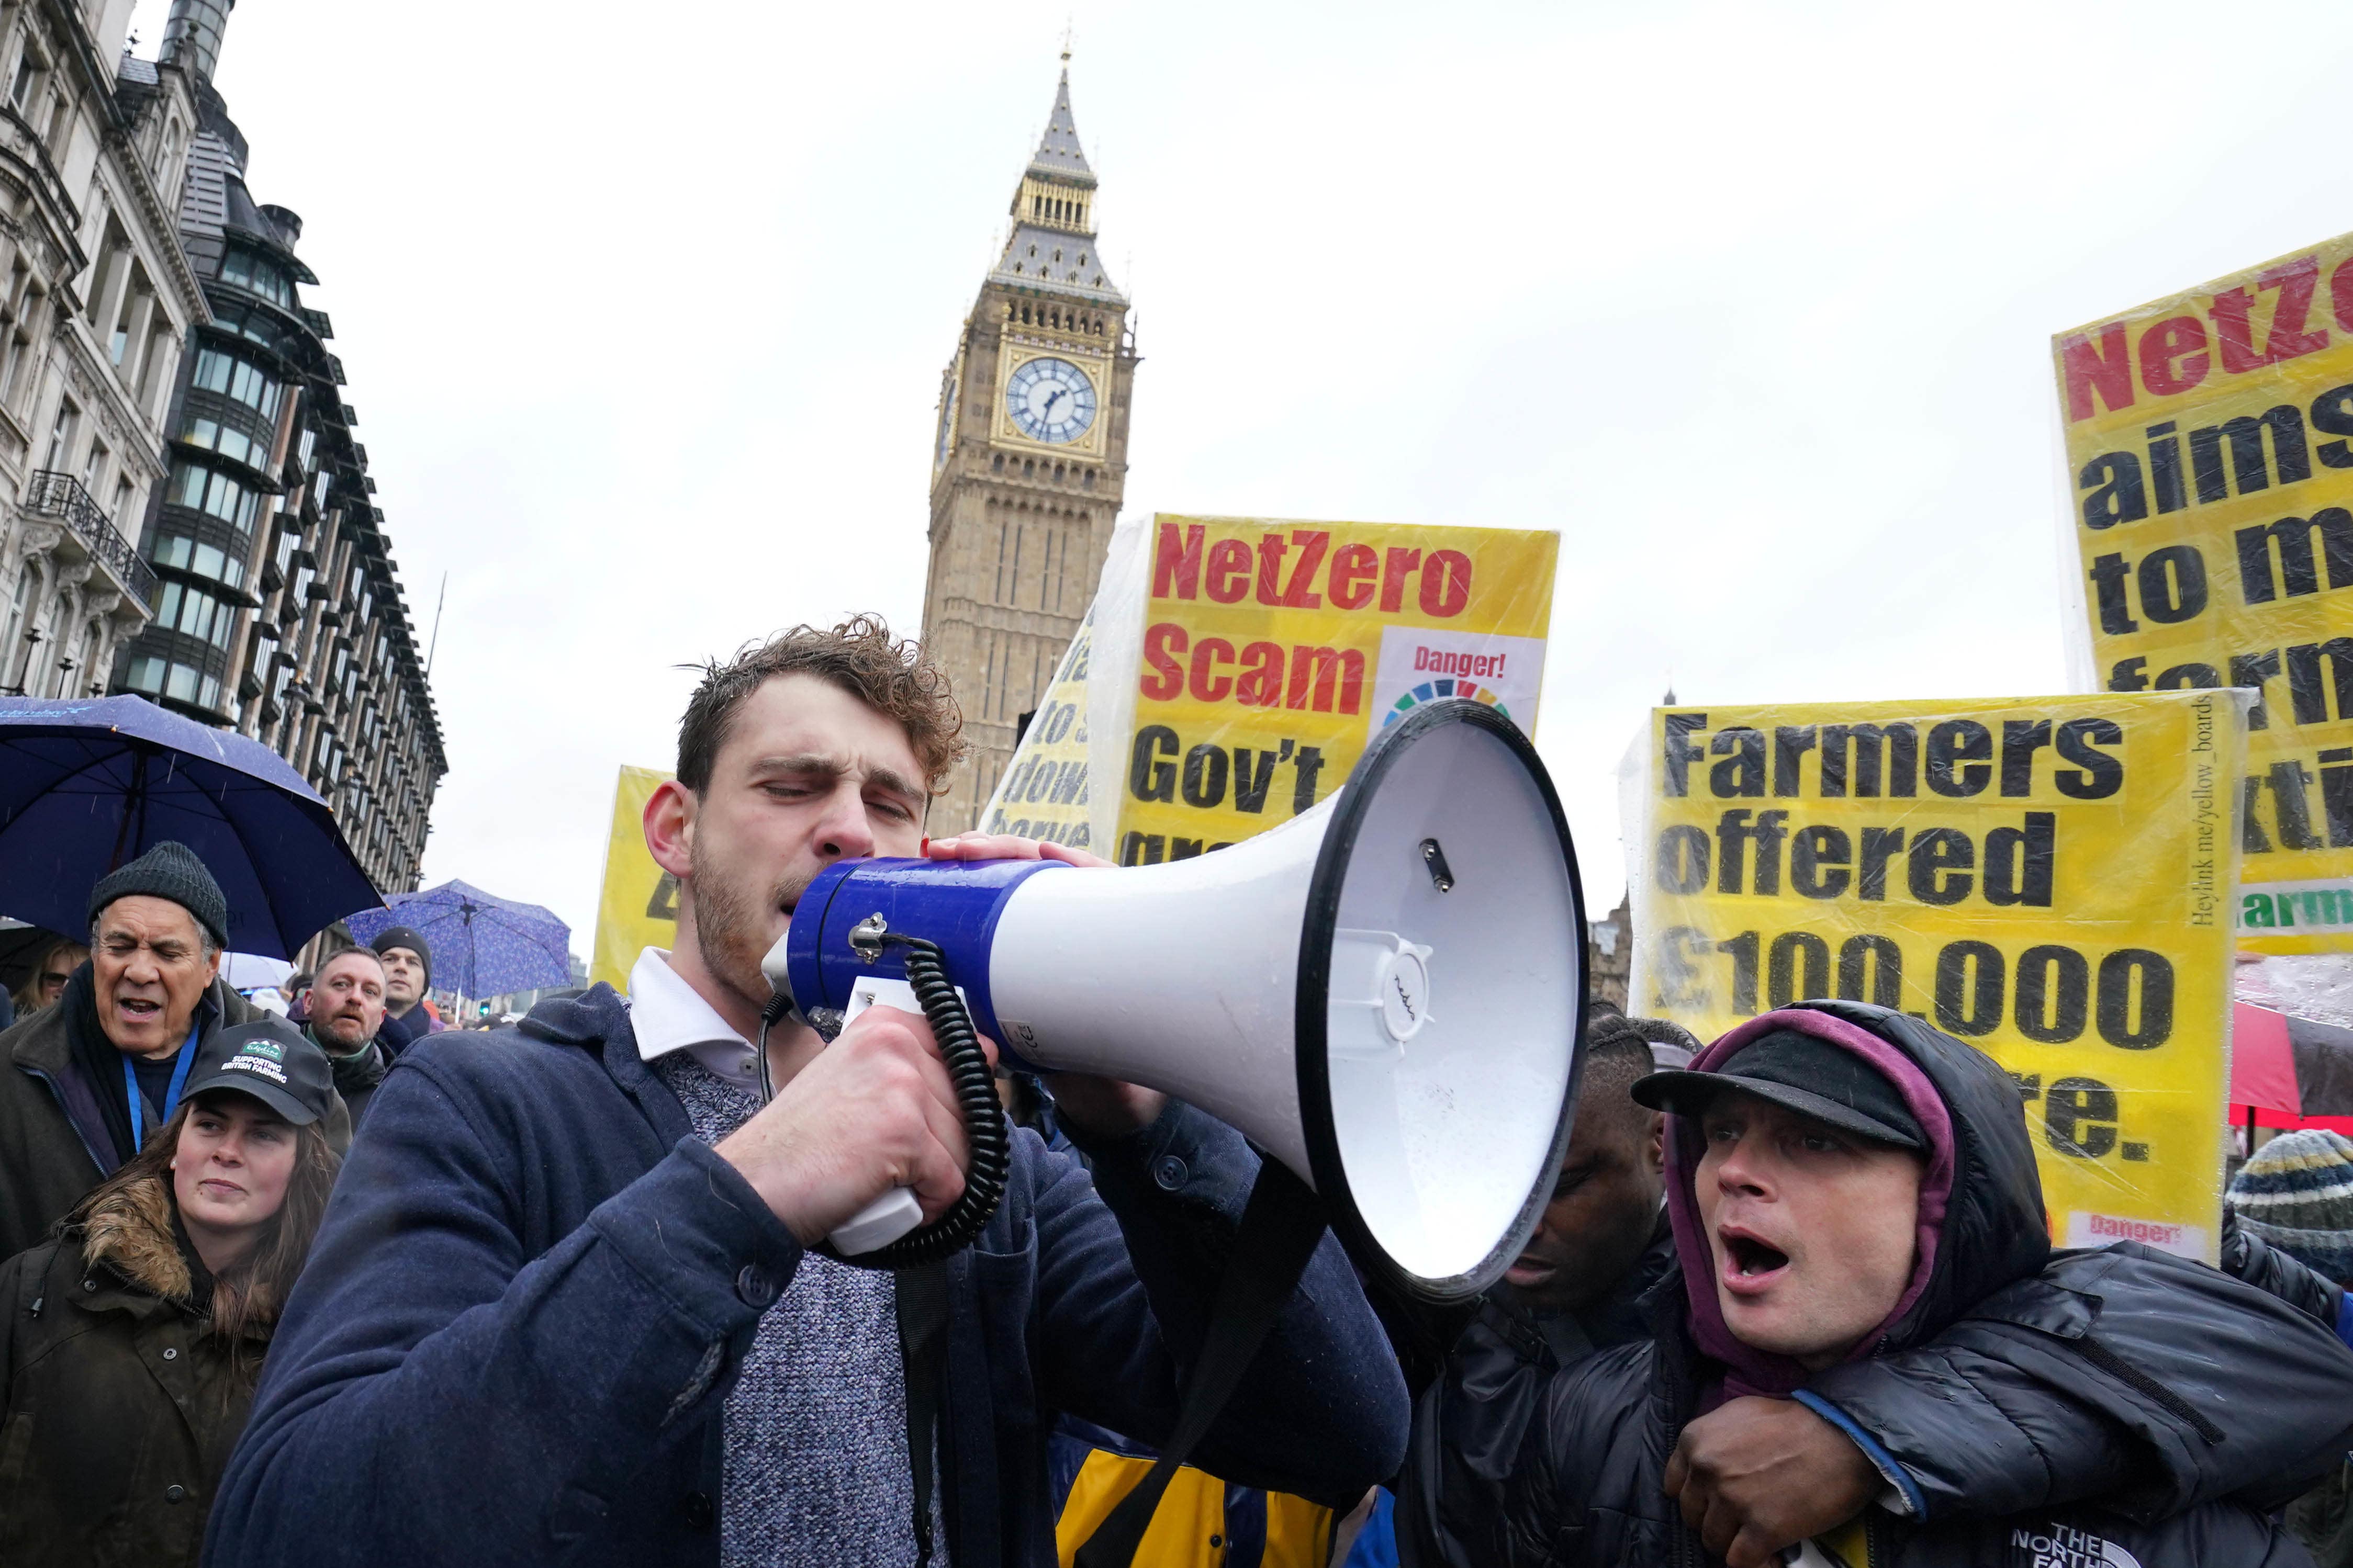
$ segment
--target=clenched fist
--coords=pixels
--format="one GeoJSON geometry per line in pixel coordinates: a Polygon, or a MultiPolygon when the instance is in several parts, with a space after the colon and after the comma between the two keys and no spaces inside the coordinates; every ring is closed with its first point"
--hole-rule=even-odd
{"type": "Polygon", "coordinates": [[[1664,1489],[1679,1501],[1684,1520],[1728,1568],[1769,1568],[1782,1549],[1837,1528],[1861,1513],[1885,1483],[1855,1442],[1802,1404],[1786,1399],[1741,1396],[1687,1424],[1667,1467],[1664,1489]]]}
{"type": "Polygon", "coordinates": [[[934,1221],[962,1195],[969,1146],[956,1094],[923,1016],[879,1005],[863,1012],[778,1091],[776,1099],[716,1146],[805,1246],[813,1245],[895,1185],[913,1190],[927,1224],[934,1221]]]}

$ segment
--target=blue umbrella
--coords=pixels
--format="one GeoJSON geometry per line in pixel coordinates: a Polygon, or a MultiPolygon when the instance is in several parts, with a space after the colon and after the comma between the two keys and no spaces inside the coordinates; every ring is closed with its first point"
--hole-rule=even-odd
{"type": "Polygon", "coordinates": [[[0,699],[0,911],[69,934],[86,931],[88,893],[99,879],[162,841],[177,840],[195,851],[224,889],[229,910],[229,947],[239,951],[283,958],[353,908],[380,901],[325,803],[282,758],[256,741],[167,712],[138,696],[92,700],[0,699]]]}
{"type": "Polygon", "coordinates": [[[560,987],[571,984],[568,925],[543,907],[494,897],[459,879],[423,891],[391,895],[388,907],[364,910],[347,918],[354,940],[370,944],[385,930],[396,925],[413,928],[430,945],[433,984],[479,998],[540,987],[560,987]]]}

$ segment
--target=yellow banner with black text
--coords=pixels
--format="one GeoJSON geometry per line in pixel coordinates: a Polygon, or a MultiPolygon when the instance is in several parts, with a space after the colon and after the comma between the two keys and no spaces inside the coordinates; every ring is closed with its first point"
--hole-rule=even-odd
{"type": "Polygon", "coordinates": [[[1635,854],[1629,858],[1634,909],[1633,1009],[1671,1017],[1709,1040],[1752,1016],[1802,999],[1836,996],[1905,1011],[1988,1051],[2018,1079],[2035,1139],[2054,1240],[2078,1246],[2130,1238],[2212,1261],[2219,1234],[2232,940],[2230,903],[2238,860],[2235,804],[2244,750],[2244,696],[2221,689],[2130,696],[1654,710],[1635,854]]]}
{"type": "Polygon", "coordinates": [[[2052,341],[2091,644],[2100,685],[2116,692],[2232,686],[2253,689],[2246,771],[2240,782],[2245,859],[2232,907],[2242,946],[2269,953],[2353,951],[2353,234],[2067,332],[2052,341]]]}
{"type": "Polygon", "coordinates": [[[1460,698],[1493,707],[1532,734],[1541,689],[1559,536],[1547,531],[1164,515],[1117,531],[1096,600],[981,819],[988,828],[1083,846],[1128,866],[1184,859],[1235,842],[1304,813],[1343,784],[1373,735],[1420,703],[1460,698]]]}

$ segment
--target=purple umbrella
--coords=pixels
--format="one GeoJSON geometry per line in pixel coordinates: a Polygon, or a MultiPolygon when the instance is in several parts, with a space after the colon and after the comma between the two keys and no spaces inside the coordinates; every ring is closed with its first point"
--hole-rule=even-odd
{"type": "Polygon", "coordinates": [[[97,880],[163,840],[177,840],[192,849],[221,886],[229,909],[229,948],[282,958],[354,907],[378,902],[376,894],[343,836],[328,805],[281,757],[256,741],[165,711],[140,697],[122,696],[94,700],[0,699],[0,911],[69,934],[88,930],[88,895],[97,880]]]}
{"type": "Polygon", "coordinates": [[[354,940],[369,944],[386,929],[397,925],[411,927],[430,945],[434,983],[478,998],[535,988],[570,984],[569,927],[544,907],[496,898],[458,879],[418,892],[391,895],[388,908],[366,909],[347,918],[354,940]]]}

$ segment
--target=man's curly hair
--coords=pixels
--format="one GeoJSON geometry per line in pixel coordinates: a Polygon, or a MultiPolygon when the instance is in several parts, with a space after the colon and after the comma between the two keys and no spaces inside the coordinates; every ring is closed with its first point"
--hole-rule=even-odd
{"type": "Polygon", "coordinates": [[[933,795],[944,793],[951,772],[968,749],[961,737],[962,716],[944,674],[915,641],[895,639],[881,616],[860,613],[825,631],[806,624],[780,633],[761,643],[745,644],[728,662],[712,660],[699,667],[704,674],[681,719],[676,774],[680,783],[700,795],[708,790],[717,755],[728,740],[736,711],[767,679],[806,673],[830,682],[903,726],[933,795]]]}

